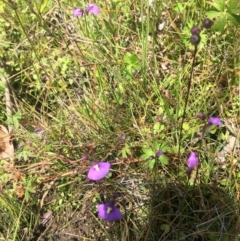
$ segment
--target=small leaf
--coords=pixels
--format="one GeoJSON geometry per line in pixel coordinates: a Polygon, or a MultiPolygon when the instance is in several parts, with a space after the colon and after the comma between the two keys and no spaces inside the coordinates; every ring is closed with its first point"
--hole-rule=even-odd
{"type": "Polygon", "coordinates": [[[124,63],[125,63],[131,66],[131,68],[133,68],[137,70],[140,69],[141,65],[139,63],[137,55],[129,53],[126,53],[123,59],[124,63]]]}
{"type": "Polygon", "coordinates": [[[131,55],[133,54],[129,53],[127,53],[125,54],[123,59],[124,63],[129,64],[131,64],[131,55]]]}
{"type": "Polygon", "coordinates": [[[154,158],[155,154],[156,153],[151,152],[153,153],[150,152],[148,153],[144,153],[146,154],[141,155],[141,158],[144,160],[146,160],[153,156],[154,158]]]}
{"type": "Polygon", "coordinates": [[[148,163],[148,167],[151,169],[153,169],[155,163],[155,159],[151,159],[153,160],[149,160],[148,163]]]}
{"type": "Polygon", "coordinates": [[[228,4],[228,12],[230,12],[235,9],[236,9],[239,3],[239,0],[230,0],[228,4]]]}
{"type": "Polygon", "coordinates": [[[228,13],[227,12],[227,17],[228,19],[233,25],[238,26],[239,24],[238,20],[232,15],[228,13]]]}
{"type": "Polygon", "coordinates": [[[155,154],[152,149],[147,148],[149,149],[145,148],[143,148],[143,151],[144,153],[149,155],[150,156],[154,155],[155,154]]]}
{"type": "Polygon", "coordinates": [[[222,12],[224,11],[226,0],[215,0],[215,2],[219,4],[220,7],[222,12]]]}
{"type": "Polygon", "coordinates": [[[211,18],[212,19],[218,17],[222,15],[222,13],[217,11],[209,11],[207,12],[206,13],[207,17],[211,18]]]}
{"type": "Polygon", "coordinates": [[[29,193],[25,188],[25,193],[24,191],[25,195],[23,196],[25,196],[25,200],[28,202],[30,197],[29,193]]]}
{"type": "Polygon", "coordinates": [[[36,193],[36,191],[34,187],[25,187],[26,190],[30,193],[36,193]]]}
{"type": "Polygon", "coordinates": [[[160,133],[163,129],[164,131],[165,126],[157,122],[157,123],[154,124],[153,131],[154,134],[160,133]]]}
{"type": "Polygon", "coordinates": [[[68,80],[70,85],[72,85],[74,81],[72,78],[68,78],[70,79],[68,80]]]}
{"type": "Polygon", "coordinates": [[[240,170],[237,174],[237,176],[240,180],[240,170]]]}
{"type": "Polygon", "coordinates": [[[173,9],[178,13],[182,12],[182,11],[184,7],[182,3],[177,3],[175,8],[173,9]]]}
{"type": "Polygon", "coordinates": [[[222,186],[227,186],[228,182],[229,181],[225,178],[221,180],[220,183],[222,186]]]}
{"type": "Polygon", "coordinates": [[[159,158],[159,161],[164,165],[168,165],[168,159],[165,155],[161,155],[159,158]]]}
{"type": "Polygon", "coordinates": [[[218,128],[216,127],[218,126],[213,125],[211,127],[210,125],[209,133],[214,134],[215,134],[218,128]]]}
{"type": "Polygon", "coordinates": [[[138,59],[137,55],[133,54],[130,56],[131,63],[133,64],[137,62],[138,60],[138,59]]]}
{"type": "Polygon", "coordinates": [[[223,32],[224,28],[226,24],[227,19],[226,15],[222,15],[224,16],[220,17],[216,23],[212,28],[214,30],[218,31],[223,32]]]}
{"type": "Polygon", "coordinates": [[[48,3],[48,0],[43,0],[40,7],[40,13],[43,13],[48,3]]]}
{"type": "Polygon", "coordinates": [[[162,231],[165,231],[163,232],[168,233],[170,230],[170,226],[167,224],[162,224],[160,227],[162,231]]]}
{"type": "Polygon", "coordinates": [[[18,129],[19,125],[19,119],[21,119],[21,117],[22,117],[20,112],[19,111],[15,113],[12,117],[12,121],[15,129],[18,129]]]}
{"type": "Polygon", "coordinates": [[[154,141],[152,147],[153,145],[153,148],[155,151],[159,149],[159,143],[156,141],[154,141]]]}
{"type": "Polygon", "coordinates": [[[136,70],[140,70],[141,66],[140,64],[135,63],[133,66],[134,69],[136,70]]]}
{"type": "Polygon", "coordinates": [[[130,65],[127,65],[126,69],[129,74],[131,75],[132,73],[132,67],[134,66],[130,65]]]}
{"type": "Polygon", "coordinates": [[[122,158],[126,159],[127,157],[127,153],[125,149],[124,148],[121,150],[122,158]]]}
{"type": "Polygon", "coordinates": [[[122,155],[123,158],[127,158],[128,155],[131,155],[131,151],[128,144],[126,143],[124,147],[121,151],[122,155]]]}
{"type": "Polygon", "coordinates": [[[235,15],[240,15],[240,7],[232,9],[228,9],[228,12],[235,15]]]}
{"type": "Polygon", "coordinates": [[[189,130],[190,128],[189,124],[187,123],[183,123],[183,130],[189,130]]]}
{"type": "Polygon", "coordinates": [[[219,11],[219,12],[223,12],[224,10],[224,5],[222,5],[222,0],[219,1],[218,0],[211,2],[208,2],[208,4],[209,4],[219,11]]]}

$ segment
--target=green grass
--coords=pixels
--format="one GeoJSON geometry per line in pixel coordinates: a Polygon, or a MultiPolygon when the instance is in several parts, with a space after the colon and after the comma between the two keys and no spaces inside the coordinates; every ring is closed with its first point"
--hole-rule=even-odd
{"type": "MultiPolygon", "coordinates": [[[[98,16],[89,15],[78,18],[72,15],[72,7],[85,7],[85,2],[58,0],[0,2],[0,77],[7,79],[11,95],[12,113],[6,112],[5,97],[5,86],[1,87],[0,94],[3,100],[0,106],[1,125],[13,125],[12,137],[15,145],[15,166],[10,166],[6,160],[0,160],[0,208],[2,221],[0,225],[0,240],[53,240],[59,237],[65,240],[126,240],[152,241],[163,240],[238,240],[240,236],[239,229],[240,170],[239,155],[239,95],[240,73],[239,47],[240,41],[239,24],[233,24],[229,18],[225,25],[201,30],[201,42],[198,46],[188,102],[186,100],[194,50],[189,41],[191,27],[197,25],[201,27],[202,20],[215,8],[205,1],[154,1],[154,10],[148,7],[146,1],[96,1],[101,10],[98,16]],[[108,223],[98,218],[96,205],[110,200],[114,192],[118,195],[116,204],[125,215],[120,222],[108,223]],[[103,181],[92,183],[85,175],[94,160],[106,160],[112,163],[111,172],[103,181]],[[191,151],[196,151],[201,163],[188,179],[186,161],[191,151]],[[201,111],[207,116],[220,116],[224,126],[207,128],[204,121],[198,116],[201,111]],[[223,163],[217,163],[216,158],[231,136],[236,138],[236,144],[225,156],[223,163]],[[46,226],[38,225],[42,215],[49,210],[53,211],[53,216],[46,226]],[[164,150],[164,159],[148,160],[159,149],[164,150]],[[165,24],[163,30],[156,30],[158,22],[165,24]],[[36,126],[42,130],[39,134],[33,133],[36,126]],[[89,160],[81,160],[84,154],[88,154],[89,160]],[[124,135],[127,140],[121,141],[118,135],[124,135]],[[185,104],[186,112],[183,117],[185,104]]],[[[230,3],[223,7],[230,12],[230,3]]],[[[238,11],[237,1],[234,9],[238,11]]],[[[215,23],[221,18],[216,16],[215,23]]]]}

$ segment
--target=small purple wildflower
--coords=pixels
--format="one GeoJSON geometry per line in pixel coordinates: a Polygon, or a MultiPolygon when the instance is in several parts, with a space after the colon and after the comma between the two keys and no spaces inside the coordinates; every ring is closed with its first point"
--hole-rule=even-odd
{"type": "Polygon", "coordinates": [[[110,202],[103,204],[98,205],[98,213],[99,217],[105,220],[110,221],[116,221],[121,219],[122,217],[122,213],[120,211],[115,205],[114,201],[110,201],[110,202]]]}
{"type": "Polygon", "coordinates": [[[42,130],[38,127],[37,127],[34,129],[34,133],[38,133],[42,130]]]}
{"type": "Polygon", "coordinates": [[[158,150],[156,153],[156,157],[158,158],[159,157],[163,154],[163,151],[162,150],[158,150]]]}
{"type": "Polygon", "coordinates": [[[221,120],[217,117],[211,117],[208,119],[208,123],[214,125],[221,126],[222,124],[221,120]]]}
{"type": "Polygon", "coordinates": [[[100,10],[99,11],[99,7],[95,4],[89,3],[86,5],[86,11],[87,13],[91,13],[95,15],[98,15],[100,10]]]}
{"type": "Polygon", "coordinates": [[[125,142],[126,138],[127,137],[123,134],[119,134],[118,136],[119,142],[120,140],[123,144],[125,142]]]}
{"type": "Polygon", "coordinates": [[[197,167],[198,163],[198,159],[195,152],[191,152],[189,158],[187,160],[188,169],[187,172],[188,174],[192,174],[190,173],[197,167]]]}
{"type": "Polygon", "coordinates": [[[76,7],[74,7],[72,11],[73,11],[73,15],[78,16],[76,17],[81,17],[85,14],[93,13],[91,14],[96,15],[98,15],[100,11],[99,7],[95,4],[91,3],[88,3],[86,6],[85,11],[84,9],[80,9],[76,7]]]}
{"type": "Polygon", "coordinates": [[[88,155],[84,153],[82,156],[81,160],[86,161],[88,160],[89,156],[88,155]]]}
{"type": "Polygon", "coordinates": [[[97,181],[104,178],[108,173],[110,169],[110,163],[108,162],[97,162],[99,163],[94,163],[90,168],[88,174],[88,178],[91,180],[97,181]]]}
{"type": "Polygon", "coordinates": [[[84,11],[85,10],[74,7],[73,10],[73,15],[77,16],[77,17],[81,16],[79,17],[83,16],[84,12],[84,11]]]}
{"type": "Polygon", "coordinates": [[[199,35],[200,33],[200,28],[197,26],[193,26],[190,31],[192,33],[190,34],[195,34],[199,35]]]}
{"type": "Polygon", "coordinates": [[[82,90],[81,88],[77,90],[77,92],[79,95],[83,95],[83,88],[82,90]]]}
{"type": "Polygon", "coordinates": [[[205,118],[205,114],[202,112],[200,112],[198,116],[199,116],[200,119],[204,119],[205,118]]]}

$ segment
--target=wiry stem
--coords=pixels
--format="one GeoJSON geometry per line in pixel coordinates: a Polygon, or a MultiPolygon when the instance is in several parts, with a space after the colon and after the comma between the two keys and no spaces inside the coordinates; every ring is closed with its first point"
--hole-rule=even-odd
{"type": "Polygon", "coordinates": [[[190,76],[188,83],[187,89],[187,93],[185,101],[183,113],[180,127],[179,141],[178,150],[178,160],[180,160],[180,156],[181,142],[182,138],[183,124],[185,119],[187,106],[188,106],[189,97],[191,88],[193,73],[193,71],[195,63],[196,56],[197,50],[197,45],[195,45],[195,46],[192,62],[190,76]]]}
{"type": "MultiPolygon", "coordinates": [[[[187,106],[188,106],[188,103],[190,92],[192,82],[193,72],[194,67],[195,63],[196,56],[197,50],[197,45],[195,45],[194,53],[193,56],[191,69],[190,76],[188,83],[187,89],[187,93],[185,101],[184,109],[181,123],[180,128],[179,142],[178,155],[178,160],[180,160],[180,151],[182,135],[183,128],[183,124],[185,119],[187,106]]],[[[185,191],[185,193],[183,199],[184,200],[187,195],[188,185],[187,188],[185,191]]],[[[182,214],[181,216],[180,214],[180,219],[179,224],[181,224],[183,220],[182,214]]],[[[181,202],[181,210],[183,210],[183,202],[181,202]]],[[[180,236],[180,230],[179,228],[178,237],[179,238],[180,236]]]]}

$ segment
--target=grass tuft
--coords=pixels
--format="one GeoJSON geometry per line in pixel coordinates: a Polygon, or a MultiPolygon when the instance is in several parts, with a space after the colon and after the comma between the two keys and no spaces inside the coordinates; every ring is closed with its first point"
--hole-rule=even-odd
{"type": "MultiPolygon", "coordinates": [[[[10,133],[15,152],[14,164],[5,159],[0,160],[0,240],[25,241],[64,240],[120,240],[124,241],[191,240],[230,240],[239,240],[239,185],[240,180],[239,145],[240,108],[239,95],[240,72],[239,67],[239,4],[232,0],[223,5],[214,1],[134,1],[95,1],[101,12],[97,15],[85,12],[86,3],[66,0],[42,1],[4,1],[0,2],[0,95],[3,100],[0,106],[0,124],[14,130],[10,133]],[[110,201],[115,196],[115,205],[124,215],[119,222],[107,222],[99,218],[96,206],[110,201]],[[87,174],[92,162],[107,161],[111,163],[111,170],[104,179],[96,182],[87,179],[87,174]],[[200,164],[191,173],[187,173],[187,159],[191,152],[196,152],[200,164]],[[195,29],[202,39],[197,47],[190,44],[191,32],[195,29]],[[209,117],[219,117],[222,123],[221,127],[207,123],[209,117]],[[202,23],[207,16],[214,23],[210,28],[203,28],[202,23]],[[76,17],[72,12],[73,6],[83,10],[83,17],[76,17]],[[44,224],[42,220],[47,214],[51,214],[44,224]],[[11,106],[5,106],[6,99],[11,102],[11,106]]],[[[3,136],[0,132],[0,153],[5,152],[3,136]]]]}

